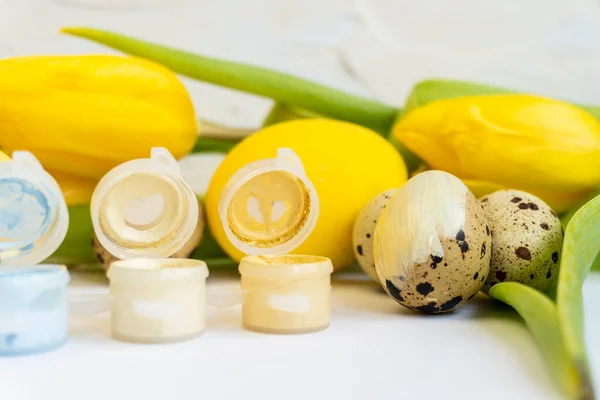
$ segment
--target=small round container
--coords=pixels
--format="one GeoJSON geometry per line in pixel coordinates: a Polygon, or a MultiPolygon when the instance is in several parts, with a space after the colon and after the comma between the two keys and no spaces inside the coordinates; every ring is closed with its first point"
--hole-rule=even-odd
{"type": "Polygon", "coordinates": [[[244,296],[242,307],[242,322],[246,329],[265,333],[290,334],[320,331],[328,327],[330,318],[330,300],[332,264],[328,258],[308,255],[295,255],[287,254],[296,248],[309,236],[317,222],[319,210],[319,201],[315,188],[306,175],[301,161],[291,149],[283,148],[278,150],[277,158],[257,161],[241,169],[231,177],[223,191],[219,206],[220,217],[229,240],[239,249],[249,256],[242,258],[239,269],[244,296]]]}
{"type": "Polygon", "coordinates": [[[69,274],[64,266],[50,265],[29,268],[6,270],[0,270],[0,355],[19,355],[42,352],[60,347],[67,341],[68,333],[68,314],[67,287],[69,280],[69,274]]]}
{"type": "Polygon", "coordinates": [[[113,299],[112,318],[112,337],[123,341],[155,343],[187,340],[196,337],[204,331],[206,324],[206,281],[208,270],[204,262],[196,260],[172,259],[135,259],[133,260],[117,261],[111,264],[108,274],[111,283],[110,288],[113,299]]]}
{"type": "Polygon", "coordinates": [[[58,348],[68,340],[68,315],[67,286],[71,277],[65,267],[56,265],[37,265],[53,253],[60,245],[66,236],[69,220],[67,207],[58,185],[30,152],[14,152],[12,161],[0,163],[0,355],[16,355],[40,352],[58,348]]]}
{"type": "Polygon", "coordinates": [[[292,334],[313,332],[323,330],[329,326],[330,316],[330,291],[331,287],[330,276],[333,270],[331,261],[324,257],[299,255],[265,256],[267,255],[245,257],[240,264],[241,284],[244,291],[244,300],[242,305],[243,327],[249,330],[268,333],[285,333],[292,334]]]}
{"type": "Polygon", "coordinates": [[[155,343],[187,340],[204,332],[206,316],[206,279],[208,275],[206,264],[200,261],[174,258],[168,258],[184,247],[196,229],[199,213],[197,199],[193,191],[183,178],[177,162],[165,148],[153,148],[150,158],[130,161],[117,166],[101,179],[93,195],[91,202],[91,216],[97,239],[107,251],[121,260],[111,263],[107,273],[112,298],[111,317],[111,331],[114,339],[132,342],[155,343]]]}

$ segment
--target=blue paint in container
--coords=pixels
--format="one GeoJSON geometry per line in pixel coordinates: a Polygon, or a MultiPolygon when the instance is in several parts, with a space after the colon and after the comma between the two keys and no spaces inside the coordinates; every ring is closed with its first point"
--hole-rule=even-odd
{"type": "Polygon", "coordinates": [[[68,224],[68,211],[59,186],[30,152],[14,152],[12,161],[0,163],[0,355],[18,355],[42,352],[59,347],[66,342],[68,334],[68,313],[67,288],[70,278],[66,267],[57,265],[39,265],[59,247],[66,235],[68,224]]]}
{"type": "Polygon", "coordinates": [[[68,316],[67,285],[69,281],[69,275],[65,267],[54,265],[43,265],[35,267],[11,270],[0,270],[0,355],[20,355],[47,351],[61,346],[67,341],[68,333],[68,316]]]}

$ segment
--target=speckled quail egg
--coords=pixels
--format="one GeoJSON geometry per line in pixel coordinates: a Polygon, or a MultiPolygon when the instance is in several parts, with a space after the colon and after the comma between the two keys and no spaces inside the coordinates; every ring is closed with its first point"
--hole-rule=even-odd
{"type": "Polygon", "coordinates": [[[537,197],[525,192],[513,190],[501,190],[480,198],[488,222],[492,237],[492,245],[490,273],[484,287],[485,293],[496,283],[508,281],[514,281],[522,283],[542,291],[550,287],[558,275],[558,271],[563,239],[563,232],[559,218],[549,206],[537,197]]]}
{"type": "Polygon", "coordinates": [[[463,182],[454,176],[445,172],[432,170],[415,175],[392,196],[382,213],[375,231],[374,246],[374,256],[377,275],[385,291],[399,303],[414,310],[426,313],[438,313],[450,311],[474,296],[482,287],[489,274],[491,237],[482,207],[463,182]]]}
{"type": "MultiPolygon", "coordinates": [[[[189,258],[191,255],[200,244],[203,237],[205,225],[205,219],[203,209],[203,207],[199,204],[198,222],[191,236],[181,249],[174,253],[170,258],[189,258]]],[[[104,269],[107,270],[112,262],[120,260],[105,249],[98,240],[96,236],[94,236],[92,241],[93,247],[96,257],[104,269]]]]}
{"type": "Polygon", "coordinates": [[[353,232],[353,245],[354,253],[360,266],[367,275],[376,282],[379,282],[375,269],[375,265],[373,255],[373,241],[376,225],[381,213],[392,196],[399,189],[390,189],[374,197],[362,210],[355,221],[353,232]]]}

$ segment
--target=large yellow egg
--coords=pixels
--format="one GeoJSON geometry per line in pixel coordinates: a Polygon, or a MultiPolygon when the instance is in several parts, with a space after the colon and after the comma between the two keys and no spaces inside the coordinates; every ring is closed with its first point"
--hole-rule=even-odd
{"type": "Polygon", "coordinates": [[[233,246],[228,239],[219,217],[218,208],[221,193],[228,180],[237,170],[254,161],[276,157],[278,148],[289,147],[300,157],[308,177],[316,188],[320,203],[320,211],[317,224],[310,235],[293,253],[329,257],[337,270],[354,262],[352,246],[352,231],[355,218],[364,206],[376,195],[388,189],[400,187],[407,179],[406,166],[396,149],[385,139],[373,131],[360,126],[340,121],[321,119],[304,119],[285,122],[262,129],[241,142],[229,153],[215,172],[207,192],[205,202],[209,227],[217,241],[227,254],[238,261],[245,255],[233,246]]]}

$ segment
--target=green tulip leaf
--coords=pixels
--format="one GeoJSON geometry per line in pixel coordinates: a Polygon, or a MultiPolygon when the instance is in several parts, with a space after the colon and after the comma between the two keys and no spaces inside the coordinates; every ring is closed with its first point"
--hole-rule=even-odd
{"type": "Polygon", "coordinates": [[[561,332],[560,325],[555,303],[545,295],[537,290],[523,284],[515,282],[498,283],[491,288],[489,293],[492,298],[503,302],[514,308],[521,316],[534,337],[541,352],[548,369],[564,393],[571,398],[575,398],[578,391],[578,381],[576,369],[567,352],[561,332]]]}
{"type": "Polygon", "coordinates": [[[584,282],[600,251],[600,196],[597,196],[579,209],[571,219],[566,229],[558,281],[556,302],[558,315],[560,322],[566,348],[581,376],[587,379],[588,383],[591,378],[585,349],[584,334],[583,298],[582,291],[584,282]]]}
{"type": "Polygon", "coordinates": [[[240,140],[224,139],[202,138],[198,138],[191,153],[228,153],[240,140]]]}
{"type": "Polygon", "coordinates": [[[73,265],[78,264],[94,264],[98,262],[94,252],[92,243],[93,233],[93,227],[90,215],[90,207],[88,204],[83,205],[68,206],[69,220],[69,226],[66,236],[61,245],[45,262],[49,263],[73,265]]]}
{"type": "MultiPolygon", "coordinates": [[[[416,84],[408,97],[403,110],[398,116],[399,119],[416,108],[436,100],[449,99],[461,97],[498,94],[517,93],[533,94],[528,92],[499,87],[473,82],[453,80],[433,79],[422,81],[416,84]]],[[[598,119],[600,119],[600,107],[591,106],[576,104],[572,104],[583,109],[598,119]]]]}
{"type": "Polygon", "coordinates": [[[537,342],[549,368],[565,393],[575,399],[594,399],[594,392],[590,369],[585,347],[584,332],[583,298],[582,294],[583,284],[600,251],[600,195],[588,202],[569,218],[564,239],[559,275],[556,287],[556,303],[540,292],[519,283],[511,282],[496,284],[490,291],[491,297],[509,304],[522,316],[537,342]]]}
{"type": "Polygon", "coordinates": [[[337,90],[333,88],[292,75],[271,70],[261,67],[212,58],[118,34],[97,29],[78,27],[63,28],[61,32],[93,41],[125,53],[157,62],[184,76],[221,86],[273,99],[279,102],[329,117],[362,125],[387,134],[392,125],[398,110],[393,107],[337,90]]]}

